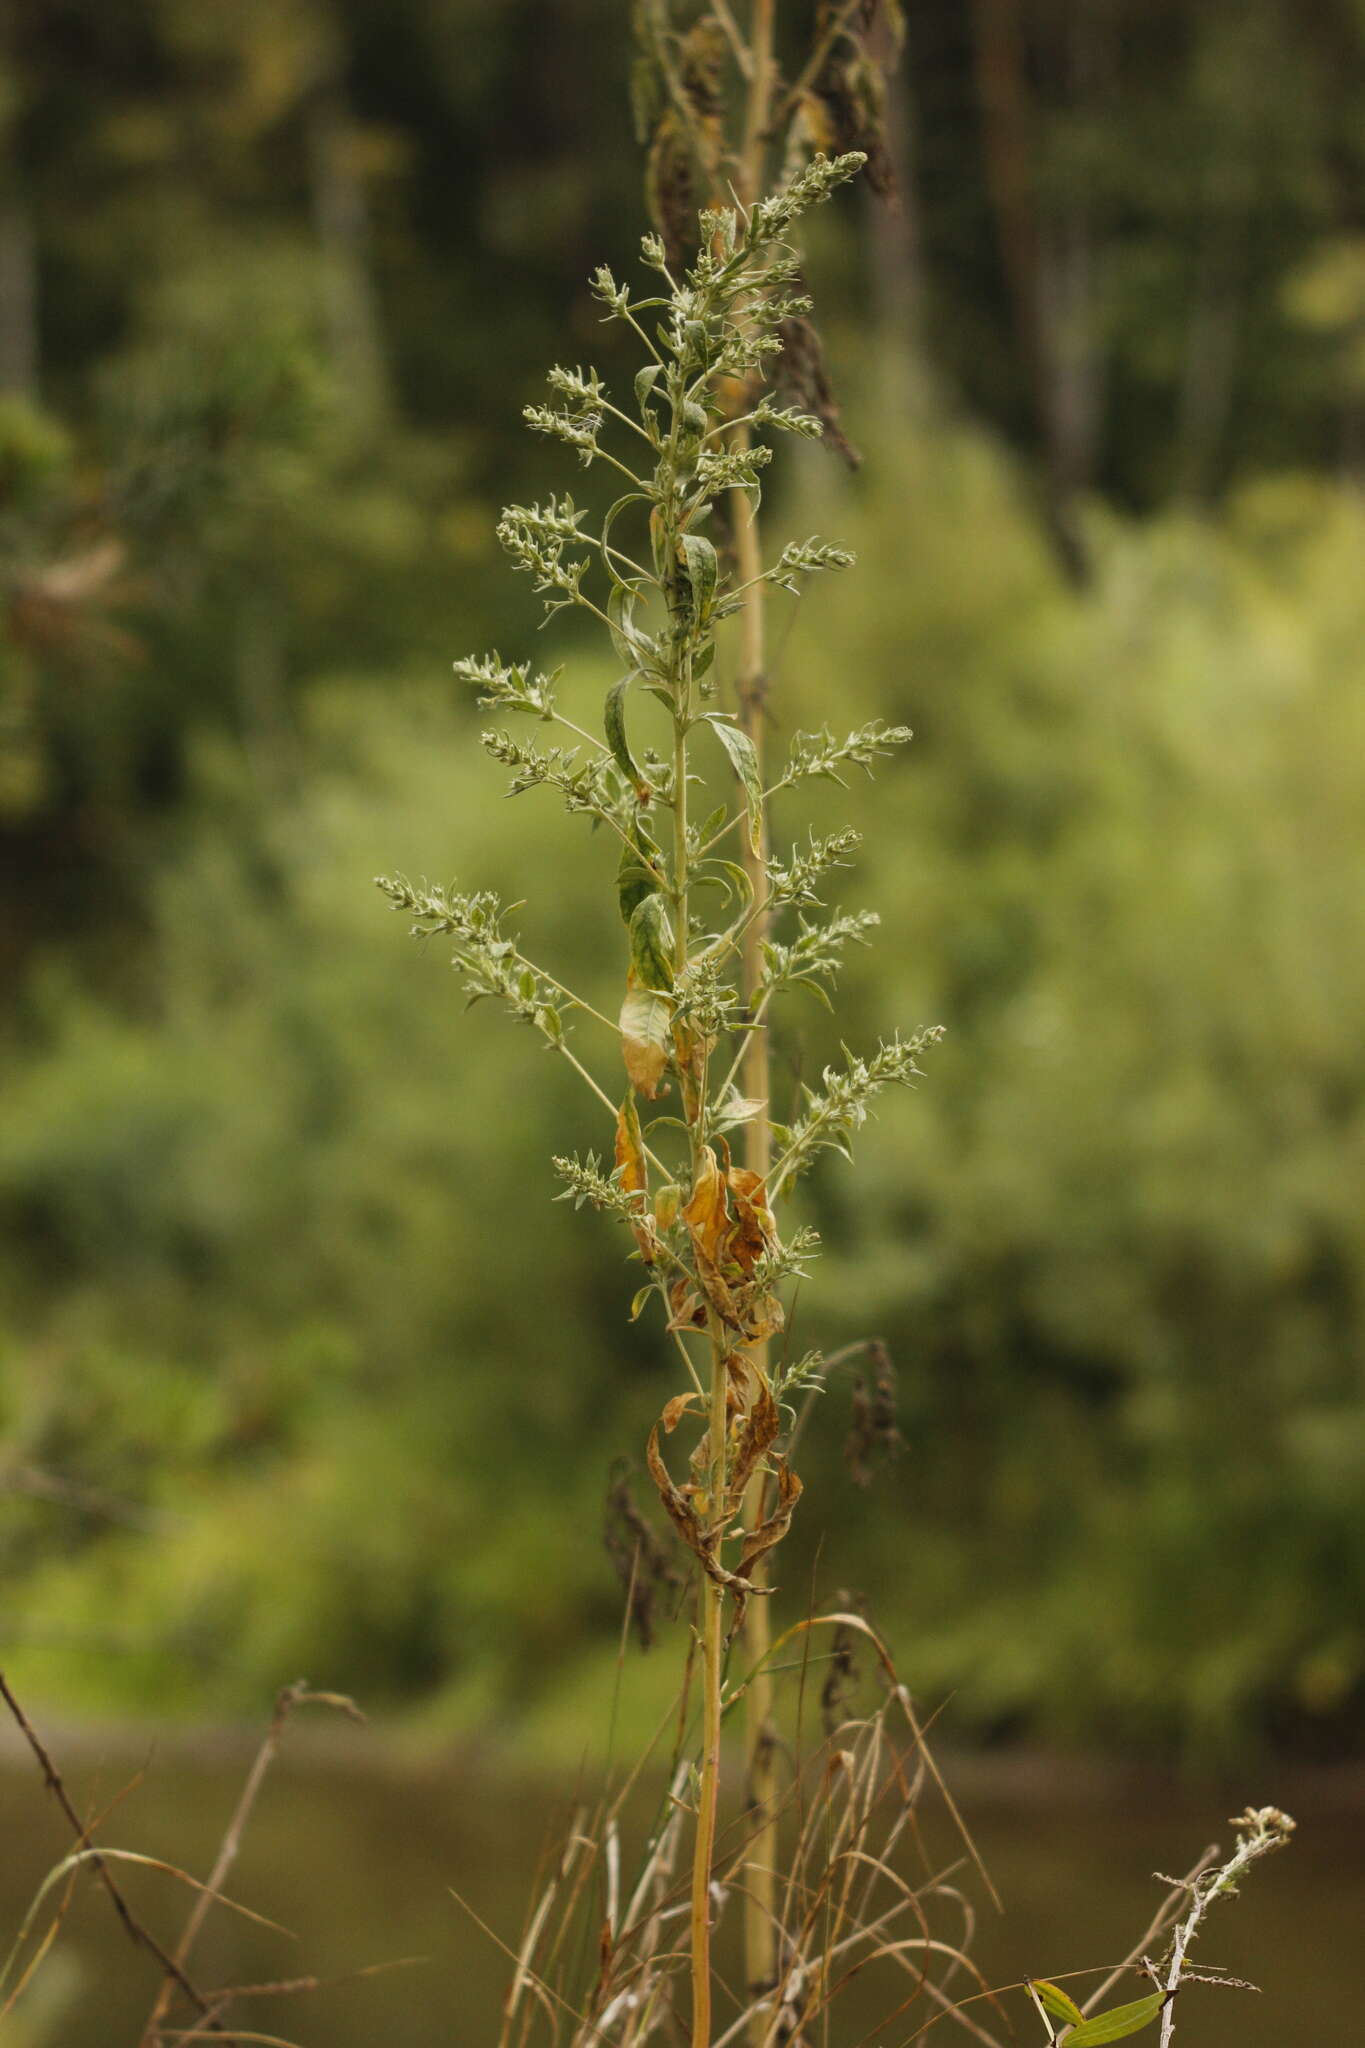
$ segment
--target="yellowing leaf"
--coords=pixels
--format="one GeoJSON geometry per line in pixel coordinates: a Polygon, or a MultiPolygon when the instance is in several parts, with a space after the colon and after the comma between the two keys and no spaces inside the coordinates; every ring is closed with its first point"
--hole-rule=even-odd
{"type": "Polygon", "coordinates": [[[647,1189],[647,1177],[639,1118],[633,1090],[627,1096],[618,1112],[615,1145],[618,1184],[625,1192],[643,1198],[634,1205],[642,1220],[632,1225],[637,1245],[646,1264],[653,1264],[655,1253],[653,1234],[648,1219],[649,1213],[644,1199],[647,1189]]]}
{"type": "Polygon", "coordinates": [[[1078,2005],[1059,1987],[1046,1980],[1029,1980],[1027,1987],[1047,2014],[1070,2024],[1083,2023],[1084,2015],[1078,2005]]]}
{"type": "Polygon", "coordinates": [[[710,1146],[704,1146],[694,1181],[692,1193],[682,1213],[699,1256],[710,1264],[718,1264],[729,1226],[725,1185],[715,1153],[710,1146]]]}
{"type": "Polygon", "coordinates": [[[645,1164],[638,1113],[633,1093],[627,1095],[617,1115],[615,1159],[619,1171],[618,1184],[626,1191],[632,1193],[642,1191],[646,1184],[645,1164]]]}
{"type": "Polygon", "coordinates": [[[634,1088],[651,1101],[658,1096],[669,1057],[672,1004],[668,998],[652,990],[628,987],[619,1020],[626,1071],[634,1088]]]}

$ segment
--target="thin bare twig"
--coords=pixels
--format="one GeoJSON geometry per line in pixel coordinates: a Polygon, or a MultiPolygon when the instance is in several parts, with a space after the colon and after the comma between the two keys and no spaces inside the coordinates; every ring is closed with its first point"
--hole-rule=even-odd
{"type": "Polygon", "coordinates": [[[1125,1975],[1139,1963],[1174,1920],[1191,1887],[1201,1875],[1211,1867],[1218,1854],[1217,1844],[1210,1844],[1184,1877],[1171,1888],[1147,1928],[1125,1958],[1081,2004],[1081,2011],[1088,2014],[1107,1997],[1125,1975]]]}
{"type": "MultiPolygon", "coordinates": [[[[204,1995],[198,1990],[183,1969],[133,1913],[103,1857],[96,1850],[90,1858],[130,1939],[147,1950],[190,2002],[208,2030],[221,2034],[225,2032],[204,1995]]],[[[75,1834],[79,1850],[90,1847],[88,1827],[80,1819],[53,1758],[33,1728],[4,1675],[0,1671],[0,1694],[40,1767],[46,1783],[75,1834]]]]}

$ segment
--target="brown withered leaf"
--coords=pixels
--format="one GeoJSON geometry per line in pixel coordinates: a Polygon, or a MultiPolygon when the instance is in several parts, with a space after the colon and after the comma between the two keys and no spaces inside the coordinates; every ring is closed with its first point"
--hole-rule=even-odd
{"type": "Polygon", "coordinates": [[[868,158],[863,174],[867,187],[884,199],[893,200],[896,188],[895,170],[885,139],[886,74],[894,67],[904,32],[897,7],[883,5],[881,0],[855,0],[851,10],[843,0],[820,0],[816,26],[817,41],[837,27],[823,65],[801,107],[802,123],[814,146],[830,154],[860,149],[868,158]]]}
{"type": "Polygon", "coordinates": [[[753,1565],[779,1543],[787,1532],[795,1506],[803,1490],[802,1481],[780,1454],[773,1454],[771,1462],[778,1486],[778,1500],[773,1512],[755,1529],[747,1533],[743,1542],[737,1575],[746,1585],[753,1565]]]}
{"type": "Polygon", "coordinates": [[[700,1396],[692,1389],[669,1400],[665,1407],[661,1418],[665,1433],[672,1434],[685,1413],[700,1400],[700,1396]]]}
{"type": "Polygon", "coordinates": [[[747,1353],[741,1350],[732,1350],[727,1356],[725,1362],[730,1391],[746,1406],[757,1390],[758,1382],[756,1375],[759,1369],[747,1353]]]}
{"type": "Polygon", "coordinates": [[[819,334],[808,317],[794,316],[781,322],[778,332],[783,345],[775,370],[779,394],[784,401],[820,418],[824,443],[843,458],[849,467],[856,469],[861,465],[861,456],[842,432],[840,407],[830,379],[819,334]]]}
{"type": "Polygon", "coordinates": [[[742,1578],[721,1566],[714,1554],[718,1533],[704,1531],[691,1504],[673,1481],[664,1462],[659,1446],[659,1428],[657,1423],[651,1431],[646,1450],[647,1464],[666,1512],[683,1540],[696,1556],[711,1580],[735,1593],[738,1599],[755,1590],[742,1578]]]}
{"type": "Polygon", "coordinates": [[[866,1345],[870,1372],[855,1379],[848,1435],[844,1447],[844,1457],[855,1484],[866,1488],[872,1481],[874,1459],[893,1460],[905,1444],[897,1421],[897,1379],[895,1367],[884,1342],[877,1338],[866,1345]]]}
{"type": "Polygon", "coordinates": [[[756,1341],[779,1332],[785,1324],[781,1304],[772,1292],[755,1293],[751,1279],[760,1260],[779,1246],[762,1178],[748,1169],[732,1167],[724,1138],[718,1136],[715,1148],[704,1147],[690,1198],[682,1213],[692,1239],[698,1280],[712,1309],[747,1341],[756,1341]]]}
{"type": "Polygon", "coordinates": [[[706,1327],[706,1309],[703,1300],[685,1278],[679,1278],[669,1287],[669,1301],[672,1315],[666,1329],[671,1332],[706,1327]]]}
{"type": "Polygon", "coordinates": [[[785,1327],[785,1314],[782,1303],[774,1293],[766,1292],[750,1299],[745,1306],[743,1318],[743,1334],[747,1342],[761,1342],[781,1333],[785,1327]]]}
{"type": "MultiPolygon", "coordinates": [[[[844,1715],[845,1704],[857,1690],[859,1673],[854,1654],[855,1636],[842,1620],[835,1626],[828,1653],[829,1666],[820,1697],[821,1717],[826,1736],[832,1738],[844,1715]]],[[[840,1609],[851,1608],[857,1611],[859,1603],[854,1595],[842,1591],[836,1595],[835,1606],[840,1609]]]]}
{"type": "Polygon", "coordinates": [[[699,200],[696,164],[684,124],[676,111],[670,108],[664,113],[653,134],[646,160],[646,203],[649,214],[664,242],[667,261],[676,271],[686,266],[696,253],[699,200]]]}
{"type": "Polygon", "coordinates": [[[776,1249],[778,1242],[777,1230],[768,1204],[766,1187],[762,1177],[747,1167],[733,1167],[726,1178],[733,1202],[737,1227],[731,1242],[731,1255],[749,1272],[760,1258],[776,1249]]]}
{"type": "Polygon", "coordinates": [[[746,1414],[735,1449],[730,1478],[732,1502],[737,1509],[752,1474],[777,1437],[780,1427],[779,1409],[765,1378],[746,1414]]]}

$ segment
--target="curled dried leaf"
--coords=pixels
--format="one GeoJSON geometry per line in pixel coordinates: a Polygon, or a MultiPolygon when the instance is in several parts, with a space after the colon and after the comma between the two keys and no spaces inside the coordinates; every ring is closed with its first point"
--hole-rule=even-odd
{"type": "Polygon", "coordinates": [[[706,1327],[706,1308],[703,1299],[684,1277],[672,1282],[669,1290],[670,1320],[667,1326],[669,1332],[706,1327]]]}
{"type": "Polygon", "coordinates": [[[736,1509],[741,1501],[749,1479],[778,1436],[780,1425],[779,1409],[765,1378],[745,1417],[735,1449],[731,1471],[731,1496],[736,1509]]]}
{"type": "Polygon", "coordinates": [[[701,1399],[695,1391],[690,1390],[669,1400],[663,1411],[662,1418],[663,1427],[666,1433],[672,1434],[685,1413],[701,1399]]]}
{"type": "Polygon", "coordinates": [[[803,1490],[802,1481],[780,1454],[771,1454],[771,1465],[777,1481],[778,1497],[774,1510],[758,1527],[747,1534],[743,1543],[738,1569],[739,1578],[747,1580],[754,1564],[776,1546],[787,1533],[795,1506],[803,1490]]]}
{"type": "Polygon", "coordinates": [[[691,1192],[682,1214],[699,1257],[712,1264],[718,1263],[729,1224],[725,1196],[725,1184],[715,1152],[711,1146],[704,1146],[691,1192]]]}
{"type": "Polygon", "coordinates": [[[659,1446],[659,1427],[657,1423],[651,1431],[646,1448],[647,1464],[665,1510],[683,1540],[696,1556],[709,1577],[716,1583],[735,1593],[737,1600],[756,1590],[743,1578],[721,1566],[714,1554],[720,1531],[704,1531],[695,1510],[686,1496],[675,1484],[664,1462],[659,1446]]]}

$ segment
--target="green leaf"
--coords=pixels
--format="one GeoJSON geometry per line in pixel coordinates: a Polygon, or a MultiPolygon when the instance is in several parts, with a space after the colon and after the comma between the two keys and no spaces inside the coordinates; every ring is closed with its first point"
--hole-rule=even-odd
{"type": "Polygon", "coordinates": [[[743,789],[748,817],[749,843],[756,856],[761,850],[763,814],[763,792],[756,751],[750,738],[735,726],[713,716],[709,721],[725,749],[740,780],[743,789]]]}
{"type": "Polygon", "coordinates": [[[1084,2016],[1078,2005],[1059,1987],[1046,1980],[1029,1980],[1028,1987],[1048,2014],[1070,2024],[1083,2024],[1084,2016]]]}
{"type": "Polygon", "coordinates": [[[653,1283],[648,1283],[637,1291],[631,1303],[628,1320],[632,1323],[636,1321],[648,1303],[655,1290],[653,1283]]]}
{"type": "MultiPolygon", "coordinates": [[[[610,533],[617,518],[627,508],[636,503],[651,504],[651,500],[646,493],[636,491],[625,493],[614,501],[605,515],[601,535],[603,562],[614,588],[633,598],[640,593],[638,583],[623,578],[614,565],[613,558],[608,546],[610,533]]],[[[630,659],[634,657],[623,654],[622,659],[630,659]]],[[[634,635],[637,642],[640,636],[634,635]]]]}
{"type": "Polygon", "coordinates": [[[647,990],[666,992],[672,990],[674,978],[672,929],[663,896],[656,892],[643,898],[632,913],[629,926],[632,975],[637,986],[647,990]]]}
{"type": "Polygon", "coordinates": [[[636,401],[642,416],[646,414],[655,383],[662,373],[662,364],[650,363],[643,367],[636,375],[634,382],[636,401]]]}
{"type": "Polygon", "coordinates": [[[607,694],[604,712],[604,725],[606,737],[614,760],[642,803],[647,802],[652,792],[631,754],[626,734],[624,715],[624,703],[632,678],[628,676],[615,683],[607,694]]]}
{"type": "Polygon", "coordinates": [[[1140,1999],[1085,2020],[1066,2036],[1066,2048],[1093,2048],[1129,2037],[1147,2025],[1159,2015],[1167,2001],[1168,1993],[1156,1991],[1140,1999]]]}
{"type": "Polygon", "coordinates": [[[659,891],[658,880],[647,864],[647,859],[657,858],[659,850],[642,826],[637,824],[628,843],[623,846],[617,873],[618,904],[623,922],[629,925],[634,911],[644,898],[659,891]]]}
{"type": "Polygon", "coordinates": [[[619,658],[634,670],[648,669],[655,652],[654,646],[648,635],[641,633],[633,623],[637,592],[617,579],[609,593],[607,608],[612,641],[619,658]]]}
{"type": "Polygon", "coordinates": [[[698,884],[722,887],[726,892],[727,904],[733,900],[745,909],[753,900],[753,886],[747,874],[737,863],[711,856],[697,872],[698,884]]]}
{"type": "Polygon", "coordinates": [[[713,545],[701,536],[689,534],[681,538],[680,549],[684,571],[691,591],[691,619],[694,630],[703,631],[709,622],[714,604],[718,573],[718,559],[713,545]]]}

